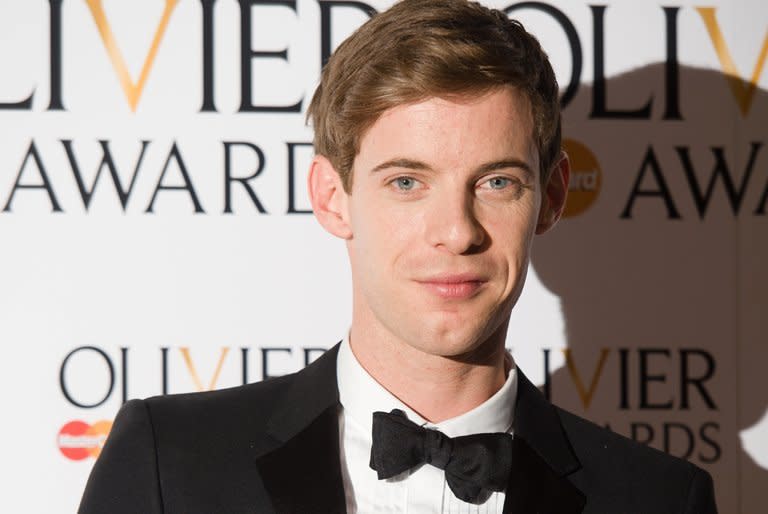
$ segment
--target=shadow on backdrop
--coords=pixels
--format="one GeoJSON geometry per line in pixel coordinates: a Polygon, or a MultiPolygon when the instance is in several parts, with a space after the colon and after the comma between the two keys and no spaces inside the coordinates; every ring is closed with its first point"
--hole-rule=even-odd
{"type": "Polygon", "coordinates": [[[543,386],[555,403],[628,436],[687,459],[708,469],[715,478],[720,512],[754,513],[764,508],[768,489],[768,473],[741,444],[739,432],[757,423],[768,408],[768,345],[764,344],[768,326],[768,192],[768,93],[756,89],[746,114],[740,110],[733,87],[721,72],[680,66],[678,107],[665,88],[665,64],[659,62],[607,80],[602,90],[584,84],[564,111],[564,136],[574,164],[571,211],[584,210],[563,220],[557,229],[536,240],[532,264],[544,284],[561,298],[567,338],[566,365],[554,372],[543,386]]]}

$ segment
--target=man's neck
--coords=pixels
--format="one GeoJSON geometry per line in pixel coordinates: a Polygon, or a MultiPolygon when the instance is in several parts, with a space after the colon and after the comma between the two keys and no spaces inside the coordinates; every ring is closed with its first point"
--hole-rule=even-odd
{"type": "Polygon", "coordinates": [[[437,423],[460,415],[473,409],[494,395],[504,384],[507,372],[505,360],[504,339],[505,327],[501,327],[490,339],[481,343],[469,354],[454,358],[427,354],[399,340],[392,335],[374,330],[363,330],[353,322],[350,334],[350,346],[357,360],[374,379],[391,393],[430,422],[437,423]]]}

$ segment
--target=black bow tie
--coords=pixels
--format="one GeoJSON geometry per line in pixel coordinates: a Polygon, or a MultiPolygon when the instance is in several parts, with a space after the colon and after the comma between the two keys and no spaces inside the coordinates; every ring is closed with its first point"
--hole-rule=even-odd
{"type": "Polygon", "coordinates": [[[451,438],[436,430],[422,427],[407,419],[403,411],[396,409],[389,413],[373,412],[373,440],[370,467],[377,471],[379,480],[389,478],[424,463],[430,464],[444,470],[449,487],[458,498],[470,503],[479,503],[486,491],[503,491],[507,485],[512,461],[513,437],[506,433],[494,433],[476,434],[451,438]]]}

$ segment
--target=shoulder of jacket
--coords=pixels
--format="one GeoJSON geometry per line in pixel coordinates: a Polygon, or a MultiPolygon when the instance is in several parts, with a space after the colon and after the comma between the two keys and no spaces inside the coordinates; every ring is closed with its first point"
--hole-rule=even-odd
{"type": "Polygon", "coordinates": [[[144,404],[156,432],[181,427],[185,430],[216,430],[222,427],[237,425],[258,428],[264,424],[280,398],[293,382],[295,373],[255,383],[211,391],[156,396],[141,400],[133,400],[125,405],[135,402],[144,404]]]}
{"type": "Polygon", "coordinates": [[[696,472],[703,471],[692,463],[631,439],[560,408],[556,407],[559,416],[573,448],[583,465],[601,463],[605,466],[615,467],[628,473],[645,474],[655,472],[663,472],[665,479],[677,478],[687,483],[696,472]]]}

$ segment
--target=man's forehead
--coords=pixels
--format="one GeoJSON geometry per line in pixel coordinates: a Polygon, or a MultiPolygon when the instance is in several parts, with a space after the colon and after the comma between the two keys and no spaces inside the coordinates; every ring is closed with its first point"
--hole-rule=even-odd
{"type": "Polygon", "coordinates": [[[434,96],[416,102],[398,105],[384,112],[366,131],[362,139],[357,157],[363,152],[368,170],[379,170],[397,163],[408,169],[426,169],[434,166],[430,164],[434,159],[476,153],[482,156],[481,160],[475,159],[473,166],[483,166],[495,161],[529,161],[529,167],[535,167],[531,161],[537,154],[534,138],[533,118],[528,99],[511,88],[497,88],[472,95],[434,96]],[[379,162],[369,162],[372,157],[379,162]]]}
{"type": "MultiPolygon", "coordinates": [[[[491,88],[486,88],[474,91],[450,93],[437,93],[425,96],[414,101],[401,103],[388,108],[375,120],[373,124],[384,118],[397,114],[403,111],[408,111],[414,114],[422,113],[426,114],[438,110],[443,110],[447,115],[451,111],[455,112],[481,106],[489,100],[497,106],[504,105],[513,107],[513,111],[522,115],[532,115],[532,105],[528,96],[515,87],[510,85],[491,88]]],[[[496,114],[500,116],[501,112],[497,110],[496,114]]]]}

